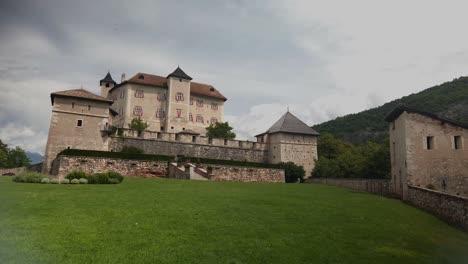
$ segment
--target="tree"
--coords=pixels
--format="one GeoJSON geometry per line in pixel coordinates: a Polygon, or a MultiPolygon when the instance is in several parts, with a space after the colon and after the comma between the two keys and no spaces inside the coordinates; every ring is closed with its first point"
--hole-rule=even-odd
{"type": "Polygon", "coordinates": [[[235,139],[236,135],[233,131],[232,133],[233,128],[227,123],[229,122],[220,123],[222,122],[217,122],[216,124],[212,124],[208,127],[206,128],[207,130],[207,136],[211,138],[218,138],[231,139],[235,139]]]}
{"type": "Polygon", "coordinates": [[[142,131],[143,131],[149,127],[149,124],[141,119],[140,117],[136,117],[138,118],[133,118],[129,124],[128,125],[130,129],[138,131],[139,136],[140,135],[142,131]]]}
{"type": "Polygon", "coordinates": [[[12,148],[8,148],[8,145],[3,143],[0,139],[0,168],[13,168],[26,166],[30,165],[31,161],[30,160],[27,156],[24,150],[17,146],[18,147],[12,148]]]}
{"type": "Polygon", "coordinates": [[[291,162],[287,162],[285,163],[283,162],[278,164],[281,166],[279,167],[285,170],[285,180],[287,183],[298,182],[303,182],[303,180],[305,173],[303,166],[297,165],[295,163],[291,162]]]}

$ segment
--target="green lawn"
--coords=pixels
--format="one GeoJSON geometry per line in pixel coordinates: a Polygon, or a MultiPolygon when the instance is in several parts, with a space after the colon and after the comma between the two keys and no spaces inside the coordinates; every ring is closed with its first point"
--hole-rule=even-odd
{"type": "Polygon", "coordinates": [[[468,234],[449,226],[431,215],[396,200],[329,186],[302,184],[269,184],[146,179],[127,179],[120,185],[47,185],[11,182],[11,177],[0,177],[0,263],[263,263],[468,263],[468,234]]]}

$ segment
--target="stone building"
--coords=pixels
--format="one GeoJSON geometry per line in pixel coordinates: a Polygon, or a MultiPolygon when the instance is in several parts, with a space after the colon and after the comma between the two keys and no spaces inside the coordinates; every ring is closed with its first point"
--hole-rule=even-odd
{"type": "Polygon", "coordinates": [[[74,90],[68,90],[51,93],[52,112],[50,125],[44,158],[43,173],[49,173],[51,164],[59,152],[65,149],[69,148],[93,150],[108,150],[109,138],[105,132],[111,122],[113,112],[110,107],[112,100],[96,95],[83,89],[78,89],[74,90]]]}
{"type": "Polygon", "coordinates": [[[405,198],[408,192],[408,185],[432,189],[456,195],[468,196],[468,151],[464,142],[468,135],[468,124],[440,117],[434,114],[418,110],[405,106],[399,106],[386,116],[385,120],[389,123],[392,183],[395,192],[405,198]]]}
{"type": "Polygon", "coordinates": [[[275,123],[267,131],[256,136],[257,138],[257,142],[266,143],[268,147],[268,158],[269,162],[274,164],[282,162],[287,162],[291,161],[299,165],[303,166],[306,173],[306,178],[310,177],[315,166],[315,162],[318,158],[317,147],[317,140],[319,135],[320,134],[288,111],[275,123]]]}
{"type": "Polygon", "coordinates": [[[211,124],[223,121],[223,117],[224,103],[227,99],[216,89],[212,85],[193,82],[191,77],[179,67],[166,77],[143,73],[139,73],[128,80],[122,79],[120,84],[116,84],[109,73],[100,81],[101,91],[101,96],[110,99],[114,101],[113,108],[119,113],[114,121],[114,125],[120,127],[128,128],[128,124],[134,117],[139,117],[145,121],[150,125],[148,130],[155,131],[161,131],[175,133],[183,131],[187,129],[203,135],[206,133],[205,127],[211,124]]]}

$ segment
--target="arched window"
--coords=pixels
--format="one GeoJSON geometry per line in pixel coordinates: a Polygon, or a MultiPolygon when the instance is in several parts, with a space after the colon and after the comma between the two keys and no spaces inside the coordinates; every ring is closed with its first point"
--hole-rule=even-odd
{"type": "Polygon", "coordinates": [[[199,115],[197,115],[196,120],[196,122],[200,123],[204,123],[203,116],[199,115]]]}
{"type": "Polygon", "coordinates": [[[135,93],[135,97],[138,98],[144,98],[144,91],[142,90],[136,90],[135,93]]]}
{"type": "Polygon", "coordinates": [[[198,107],[203,107],[204,103],[202,99],[197,99],[197,103],[196,103],[198,107]]]}
{"type": "Polygon", "coordinates": [[[159,118],[163,119],[164,117],[165,119],[165,113],[163,109],[158,109],[156,113],[156,117],[159,118]]]}
{"type": "Polygon", "coordinates": [[[216,124],[217,122],[217,118],[213,118],[215,117],[211,118],[211,124],[216,124]]]}
{"type": "Polygon", "coordinates": [[[211,109],[216,110],[218,109],[218,103],[212,103],[211,105],[211,109]]]}

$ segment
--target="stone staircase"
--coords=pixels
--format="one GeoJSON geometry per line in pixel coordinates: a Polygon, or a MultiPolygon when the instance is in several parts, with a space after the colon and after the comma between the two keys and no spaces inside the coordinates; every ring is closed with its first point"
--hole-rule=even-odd
{"type": "Polygon", "coordinates": [[[179,164],[178,166],[178,164],[174,162],[169,164],[169,178],[184,179],[197,180],[201,180],[205,181],[210,179],[210,176],[205,169],[197,168],[197,167],[191,163],[187,163],[179,164]]]}

